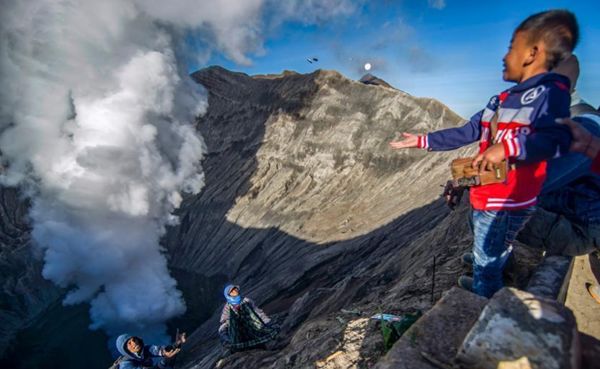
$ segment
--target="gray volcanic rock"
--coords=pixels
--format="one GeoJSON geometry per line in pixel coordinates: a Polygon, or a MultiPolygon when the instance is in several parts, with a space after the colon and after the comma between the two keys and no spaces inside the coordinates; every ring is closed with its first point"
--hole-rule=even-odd
{"type": "Polygon", "coordinates": [[[209,110],[196,124],[208,145],[208,155],[203,164],[207,183],[201,195],[186,197],[179,212],[180,225],[169,230],[164,240],[172,269],[192,276],[199,285],[213,284],[200,296],[185,278],[177,278],[188,302],[188,317],[206,321],[195,330],[178,364],[187,368],[227,368],[312,368],[316,366],[331,368],[366,367],[381,357],[381,334],[365,314],[379,311],[398,312],[429,308],[442,292],[453,286],[462,268],[456,256],[469,248],[470,239],[464,206],[452,216],[438,197],[449,174],[449,161],[466,153],[468,149],[448,154],[390,150],[388,143],[402,132],[422,132],[458,125],[462,119],[436,100],[416,98],[398,90],[352,81],[333,71],[319,71],[304,75],[288,72],[281,75],[249,76],[213,67],[192,74],[209,92],[209,110]],[[219,361],[221,351],[217,336],[218,317],[223,301],[220,288],[229,280],[242,285],[242,290],[282,324],[283,330],[275,351],[254,351],[236,354],[219,361]],[[339,309],[357,307],[365,313],[360,316],[344,316],[339,309]],[[435,287],[432,283],[433,255],[436,259],[435,287]]]}
{"type": "Polygon", "coordinates": [[[486,298],[479,296],[458,287],[454,287],[446,292],[433,308],[428,311],[420,320],[411,326],[378,364],[372,369],[407,369],[420,368],[435,369],[441,367],[435,363],[441,363],[449,368],[455,361],[455,357],[459,348],[488,301],[486,298]]]}
{"type": "Polygon", "coordinates": [[[503,288],[493,296],[466,337],[457,358],[462,365],[467,368],[494,369],[503,366],[516,368],[557,369],[573,369],[580,368],[580,356],[577,326],[573,312],[556,300],[538,296],[512,288],[503,288]]]}
{"type": "MultiPolygon", "coordinates": [[[[180,225],[170,228],[162,240],[172,273],[184,295],[189,312],[169,324],[192,333],[189,342],[174,364],[179,368],[369,368],[383,356],[381,332],[370,316],[383,311],[396,314],[429,309],[465,270],[457,257],[470,248],[471,238],[466,219],[468,210],[467,200],[454,212],[450,212],[439,198],[441,187],[449,177],[448,165],[452,159],[469,154],[469,147],[452,153],[427,153],[420,150],[392,151],[387,144],[402,132],[424,132],[457,125],[463,120],[436,100],[413,97],[396,89],[352,81],[333,71],[319,71],[304,75],[287,71],[279,75],[248,76],[212,66],[192,76],[208,90],[209,109],[197,122],[197,128],[204,137],[209,151],[203,164],[207,185],[198,196],[186,196],[179,211],[180,225]],[[224,357],[217,336],[218,319],[223,302],[222,289],[227,281],[241,284],[243,293],[252,298],[283,327],[278,340],[266,350],[255,350],[224,357]]],[[[16,331],[34,320],[43,328],[50,319],[58,323],[38,332],[60,332],[63,320],[77,317],[75,325],[86,324],[80,311],[42,313],[60,298],[62,292],[41,277],[41,263],[33,254],[26,217],[27,205],[14,190],[0,188],[0,268],[2,287],[0,294],[0,352],[16,331]]],[[[81,338],[80,326],[71,328],[74,341],[81,338]]],[[[36,346],[26,344],[23,350],[29,354],[36,346]]],[[[95,364],[105,366],[103,358],[98,357],[95,364]]]]}
{"type": "Polygon", "coordinates": [[[367,73],[358,81],[365,84],[372,85],[382,86],[392,88],[394,87],[392,86],[385,81],[369,73],[367,73]]]}

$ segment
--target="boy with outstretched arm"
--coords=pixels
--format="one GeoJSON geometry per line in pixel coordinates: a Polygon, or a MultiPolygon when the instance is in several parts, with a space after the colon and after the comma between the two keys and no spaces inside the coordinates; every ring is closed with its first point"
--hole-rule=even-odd
{"type": "Polygon", "coordinates": [[[531,216],[546,175],[546,160],[568,151],[571,138],[569,131],[554,120],[569,117],[569,80],[564,76],[549,72],[562,60],[570,55],[578,40],[578,27],[574,14],[564,10],[553,10],[532,15],[520,24],[514,32],[508,51],[504,58],[503,79],[518,84],[491,98],[485,109],[477,113],[462,127],[446,129],[422,135],[403,133],[403,140],[390,142],[392,149],[419,148],[435,151],[453,150],[479,140],[479,153],[472,163],[472,167],[482,173],[506,164],[509,168],[504,182],[473,186],[470,190],[474,238],[473,255],[473,279],[461,277],[458,284],[482,296],[490,297],[503,286],[502,271],[512,250],[512,244],[517,234],[531,216]]]}

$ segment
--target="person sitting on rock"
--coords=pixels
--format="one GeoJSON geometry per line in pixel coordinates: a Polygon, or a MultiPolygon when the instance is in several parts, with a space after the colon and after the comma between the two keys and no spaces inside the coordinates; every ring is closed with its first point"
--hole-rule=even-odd
{"type": "Polygon", "coordinates": [[[149,345],[145,345],[143,340],[139,337],[128,334],[123,334],[118,337],[116,341],[116,345],[117,349],[122,356],[116,361],[113,367],[120,369],[153,368],[168,369],[167,360],[173,357],[180,352],[180,345],[186,342],[185,333],[177,336],[175,344],[167,346],[149,345]]]}
{"type": "Polygon", "coordinates": [[[263,311],[257,307],[253,301],[246,297],[242,298],[239,285],[227,285],[224,290],[224,295],[226,302],[223,308],[220,321],[219,334],[222,344],[232,352],[245,350],[253,348],[264,348],[266,343],[274,339],[280,330],[263,311]]]}
{"type": "Polygon", "coordinates": [[[576,128],[573,132],[574,141],[571,146],[573,152],[548,161],[547,176],[540,195],[538,208],[528,223],[518,236],[518,240],[530,247],[543,249],[550,255],[560,255],[575,256],[587,254],[600,249],[600,176],[592,171],[592,152],[600,134],[600,112],[579,97],[575,88],[579,74],[579,65],[576,55],[572,56],[559,64],[553,71],[568,77],[571,82],[571,116],[573,120],[564,123],[571,124],[580,124],[583,131],[576,128]],[[585,131],[585,135],[575,136],[585,131]]]}
{"type": "MultiPolygon", "coordinates": [[[[569,213],[581,216],[583,211],[584,219],[578,219],[576,218],[571,220],[558,218],[563,214],[556,214],[555,224],[559,222],[565,224],[562,229],[567,233],[567,237],[575,235],[575,239],[567,239],[566,245],[555,247],[551,247],[556,243],[548,245],[548,243],[543,242],[541,247],[546,247],[550,246],[550,253],[559,253],[573,256],[586,251],[586,249],[598,249],[599,245],[597,239],[599,233],[600,223],[597,217],[591,216],[590,218],[587,209],[597,210],[599,202],[597,193],[596,201],[588,201],[586,206],[582,206],[582,212],[576,212],[578,208],[573,204],[585,204],[583,201],[573,202],[569,213]],[[570,246],[574,241],[576,246],[570,246]],[[586,223],[579,223],[584,220],[586,223]]],[[[577,121],[570,119],[565,119],[562,123],[567,125],[571,130],[573,138],[570,150],[575,154],[579,153],[592,160],[591,165],[587,164],[588,170],[587,175],[595,175],[600,176],[600,136],[591,132],[599,130],[600,123],[600,119],[595,120],[598,126],[588,124],[584,121],[577,121]]],[[[586,283],[586,288],[591,296],[596,302],[600,303],[600,286],[596,283],[586,283]]],[[[546,230],[552,233],[556,228],[547,226],[546,230]]],[[[544,226],[545,217],[539,220],[541,226],[544,226]]],[[[534,245],[535,239],[525,239],[534,245]]],[[[576,197],[579,194],[573,190],[572,197],[576,197]]],[[[537,240],[543,239],[544,237],[538,236],[537,240]]],[[[598,112],[600,116],[600,108],[598,112]]],[[[596,190],[600,193],[600,189],[596,190]]],[[[556,207],[553,211],[557,211],[556,207]]]]}

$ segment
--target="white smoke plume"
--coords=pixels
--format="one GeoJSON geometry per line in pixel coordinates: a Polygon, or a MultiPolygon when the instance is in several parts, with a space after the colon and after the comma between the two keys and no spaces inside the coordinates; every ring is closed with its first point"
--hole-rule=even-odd
{"type": "MultiPolygon", "coordinates": [[[[202,89],[190,80],[181,62],[186,32],[194,31],[202,35],[207,49],[221,52],[238,63],[249,63],[248,53],[260,52],[269,20],[265,13],[281,8],[277,1],[255,0],[226,1],[158,0],[0,0],[0,150],[4,169],[0,175],[0,184],[22,187],[32,199],[31,218],[35,243],[44,251],[44,277],[69,290],[64,303],[91,302],[92,327],[116,334],[123,330],[161,334],[166,320],[183,312],[185,304],[173,278],[169,274],[165,257],[159,243],[167,225],[178,221],[171,213],[180,204],[182,192],[198,193],[204,184],[200,163],[206,146],[192,125],[194,118],[206,111],[207,99],[202,89]]],[[[286,3],[284,15],[289,19],[314,21],[347,14],[357,9],[350,1],[303,2],[299,0],[286,3]]]]}

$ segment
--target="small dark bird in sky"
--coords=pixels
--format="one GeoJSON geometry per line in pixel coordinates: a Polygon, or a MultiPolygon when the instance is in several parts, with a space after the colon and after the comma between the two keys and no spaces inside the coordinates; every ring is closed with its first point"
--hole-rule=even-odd
{"type": "Polygon", "coordinates": [[[311,64],[319,61],[318,58],[314,57],[310,57],[306,59],[310,64],[311,62],[311,64]]]}

